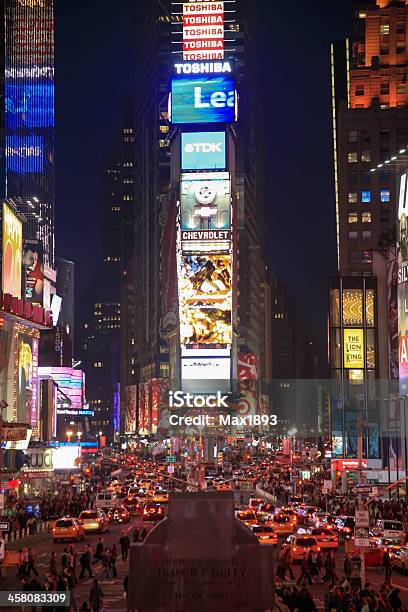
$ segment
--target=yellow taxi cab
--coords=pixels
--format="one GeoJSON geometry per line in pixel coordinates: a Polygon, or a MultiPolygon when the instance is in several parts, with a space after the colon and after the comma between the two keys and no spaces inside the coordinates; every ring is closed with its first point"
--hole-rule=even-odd
{"type": "Polygon", "coordinates": [[[307,535],[303,535],[299,536],[292,535],[288,537],[287,542],[282,545],[282,550],[291,549],[293,561],[301,561],[305,556],[308,557],[310,550],[317,554],[319,553],[321,549],[317,542],[316,538],[307,535]]]}
{"type": "Polygon", "coordinates": [[[328,550],[337,550],[339,544],[338,539],[337,533],[333,530],[327,527],[321,527],[317,528],[310,529],[310,536],[315,537],[321,549],[328,550]]]}
{"type": "Polygon", "coordinates": [[[216,485],[216,490],[219,491],[230,491],[231,489],[231,483],[227,483],[223,482],[225,483],[220,483],[216,485]]]}
{"type": "Polygon", "coordinates": [[[290,517],[282,514],[278,514],[273,516],[273,518],[266,523],[275,530],[278,535],[284,535],[293,534],[297,528],[296,522],[291,520],[290,517]]]}
{"type": "Polygon", "coordinates": [[[388,552],[390,557],[391,563],[392,568],[400,571],[404,574],[408,573],[408,547],[399,545],[390,546],[386,549],[388,552]]]}
{"type": "Polygon", "coordinates": [[[271,526],[260,524],[254,524],[250,526],[250,527],[253,532],[257,537],[261,544],[265,544],[278,545],[278,536],[271,526]]]}
{"type": "Polygon", "coordinates": [[[256,514],[253,510],[238,510],[240,511],[236,511],[236,518],[245,524],[245,525],[250,526],[256,524],[258,522],[256,514]]]}
{"type": "Polygon", "coordinates": [[[83,526],[80,521],[74,518],[69,517],[65,517],[60,519],[56,520],[55,524],[51,531],[54,543],[61,541],[68,540],[72,540],[78,542],[84,539],[85,532],[83,526]]]}
{"type": "Polygon", "coordinates": [[[92,532],[98,532],[102,533],[109,530],[109,522],[108,518],[105,513],[101,510],[86,510],[81,513],[79,518],[84,527],[85,533],[92,532]]]}
{"type": "Polygon", "coordinates": [[[148,502],[144,507],[142,515],[144,521],[154,521],[161,520],[165,517],[166,511],[164,505],[156,503],[148,502]]]}
{"type": "Polygon", "coordinates": [[[168,493],[166,492],[156,492],[153,497],[152,500],[153,503],[158,503],[167,504],[168,502],[168,493]]]}

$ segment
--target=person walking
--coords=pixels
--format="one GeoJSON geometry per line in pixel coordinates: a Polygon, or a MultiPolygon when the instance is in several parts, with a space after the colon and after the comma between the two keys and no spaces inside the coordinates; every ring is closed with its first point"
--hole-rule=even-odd
{"type": "Polygon", "coordinates": [[[110,550],[107,546],[101,555],[101,559],[104,575],[107,580],[111,580],[111,555],[110,550]]]}
{"type": "Polygon", "coordinates": [[[286,573],[289,572],[290,578],[293,582],[294,576],[292,567],[293,561],[293,555],[290,547],[285,552],[282,559],[282,580],[286,580],[286,573]]]}
{"type": "Polygon", "coordinates": [[[89,602],[92,612],[98,612],[102,609],[103,603],[103,594],[102,590],[99,585],[98,579],[94,578],[92,586],[90,590],[89,598],[89,602]]]}
{"type": "Polygon", "coordinates": [[[297,582],[297,585],[301,585],[302,581],[308,579],[308,582],[310,586],[312,583],[309,566],[308,558],[306,553],[305,551],[301,560],[301,574],[297,582]]]}
{"type": "Polygon", "coordinates": [[[121,550],[122,559],[125,563],[126,562],[128,558],[128,554],[130,546],[130,541],[128,536],[126,535],[122,535],[119,541],[119,543],[121,550]]]}
{"type": "Polygon", "coordinates": [[[75,589],[77,585],[77,580],[73,567],[70,567],[67,571],[67,575],[66,577],[68,590],[70,594],[70,605],[71,609],[75,612],[77,611],[77,606],[75,598],[75,589]]]}
{"type": "Polygon", "coordinates": [[[58,571],[57,570],[57,562],[56,553],[54,550],[51,554],[51,556],[49,566],[49,571],[52,576],[57,576],[58,571]]]}
{"type": "Polygon", "coordinates": [[[384,579],[385,584],[390,584],[391,581],[392,569],[391,559],[389,554],[387,550],[385,550],[383,554],[384,579]]]}
{"type": "Polygon", "coordinates": [[[346,553],[346,557],[345,558],[343,567],[345,576],[348,581],[349,579],[352,574],[352,566],[349,553],[346,553]]]}
{"type": "Polygon", "coordinates": [[[35,559],[34,554],[31,548],[32,547],[28,547],[28,565],[27,574],[29,578],[30,576],[32,571],[35,576],[38,577],[38,572],[35,566],[35,559]]]}
{"type": "Polygon", "coordinates": [[[96,549],[94,556],[95,561],[101,560],[104,548],[103,543],[103,539],[101,535],[97,544],[96,549]]]}
{"type": "Polygon", "coordinates": [[[109,557],[110,563],[110,570],[111,568],[113,578],[117,577],[118,575],[116,567],[117,553],[116,545],[114,544],[111,549],[110,554],[110,559],[109,557]]]}
{"type": "Polygon", "coordinates": [[[89,578],[93,578],[93,573],[91,567],[91,553],[89,549],[90,547],[88,546],[86,551],[81,555],[80,559],[81,571],[79,577],[80,579],[85,577],[85,571],[89,572],[88,573],[89,578]]]}
{"type": "Polygon", "coordinates": [[[139,541],[139,531],[137,527],[136,527],[133,532],[133,542],[135,543],[139,541]]]}

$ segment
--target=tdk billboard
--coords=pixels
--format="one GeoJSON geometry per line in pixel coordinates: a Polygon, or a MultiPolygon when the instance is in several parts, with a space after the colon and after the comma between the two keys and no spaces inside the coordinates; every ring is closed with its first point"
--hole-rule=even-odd
{"type": "Polygon", "coordinates": [[[171,121],[175,124],[228,123],[235,121],[236,96],[234,82],[229,76],[217,75],[200,75],[191,77],[179,76],[173,77],[171,87],[171,121]]]}
{"type": "Polygon", "coordinates": [[[224,170],[226,167],[226,135],[223,130],[222,132],[192,132],[182,133],[181,138],[182,162],[182,170],[224,170]]]}

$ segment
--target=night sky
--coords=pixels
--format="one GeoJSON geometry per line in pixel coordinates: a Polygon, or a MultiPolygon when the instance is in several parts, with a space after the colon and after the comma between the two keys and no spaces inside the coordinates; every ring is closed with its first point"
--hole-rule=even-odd
{"type": "MultiPolygon", "coordinates": [[[[265,31],[261,41],[265,81],[264,89],[268,118],[267,198],[269,263],[279,278],[287,282],[294,294],[304,323],[323,341],[327,308],[327,277],[336,270],[335,210],[332,169],[330,56],[329,47],[331,41],[343,38],[350,32],[351,0],[300,2],[265,0],[248,0],[257,4],[265,31]]],[[[134,2],[146,0],[56,0],[56,191],[57,255],[76,261],[77,297],[90,284],[99,257],[103,200],[102,178],[105,165],[113,146],[119,123],[121,96],[132,90],[137,78],[134,74],[133,50],[136,43],[132,27],[134,2]]]]}

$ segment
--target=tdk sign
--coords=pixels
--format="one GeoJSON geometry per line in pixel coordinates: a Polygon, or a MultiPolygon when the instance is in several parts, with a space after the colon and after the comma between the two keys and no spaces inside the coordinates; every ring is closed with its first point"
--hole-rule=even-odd
{"type": "Polygon", "coordinates": [[[190,77],[178,76],[173,77],[171,88],[171,121],[175,124],[228,123],[235,121],[236,105],[236,95],[234,81],[226,76],[206,75],[190,77]]]}
{"type": "Polygon", "coordinates": [[[182,164],[182,170],[224,170],[226,166],[226,136],[225,132],[189,132],[181,134],[182,164]]]}

